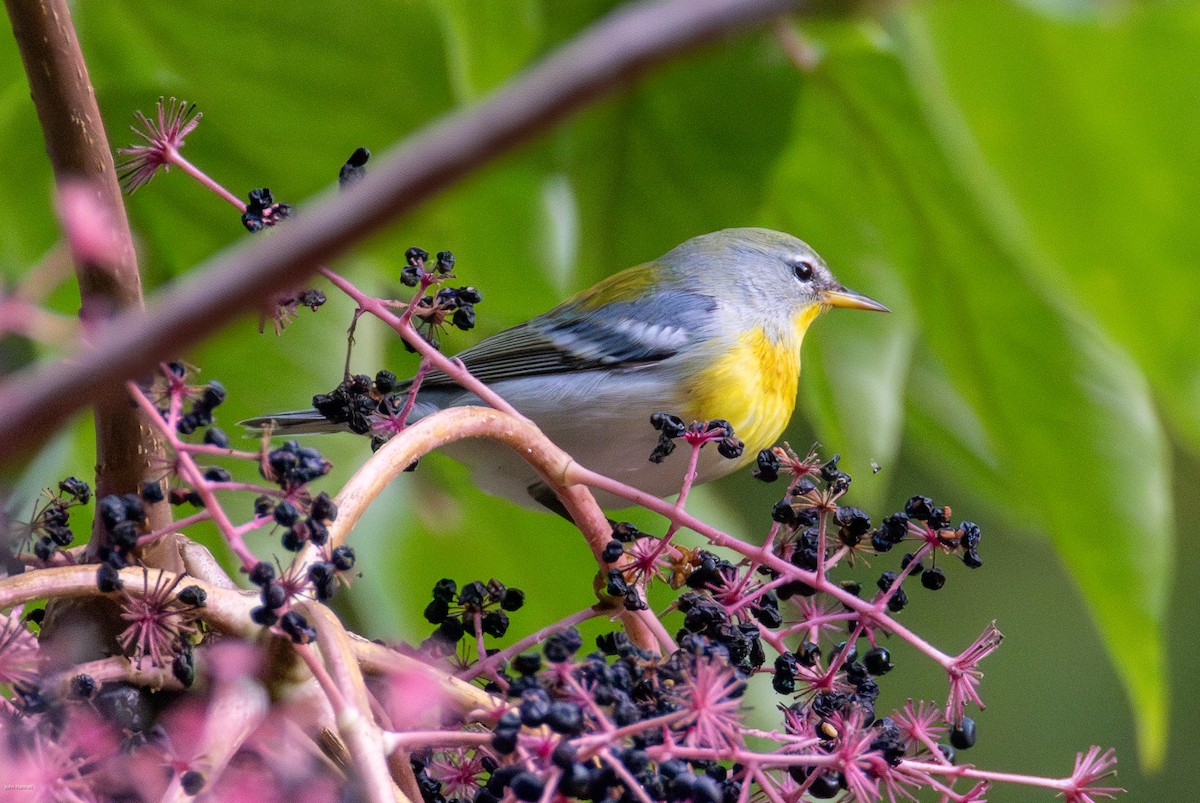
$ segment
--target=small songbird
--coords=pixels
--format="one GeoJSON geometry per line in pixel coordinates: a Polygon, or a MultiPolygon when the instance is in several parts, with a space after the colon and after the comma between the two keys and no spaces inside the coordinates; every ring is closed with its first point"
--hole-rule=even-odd
{"type": "MultiPolygon", "coordinates": [[[[776,442],[791,418],[798,390],[801,342],[812,321],[828,307],[888,311],[881,303],[842,287],[812,248],[791,235],[760,228],[726,229],[690,239],[658,259],[620,272],[535,318],[494,335],[457,355],[468,370],[507,400],[582,465],[659,497],[679,492],[688,461],[688,449],[680,449],[657,464],[649,459],[660,439],[650,422],[652,414],[665,411],[688,422],[725,419],[746,446],[740,458],[727,459],[710,446],[701,450],[696,483],[707,482],[731,473],[776,442]]],[[[485,491],[527,505],[535,501],[560,510],[534,470],[508,448],[485,440],[463,440],[444,449],[449,455],[473,467],[475,481],[485,491]]],[[[429,373],[420,386],[409,423],[449,406],[482,403],[438,371],[429,373]]],[[[242,423],[280,435],[345,430],[311,409],[265,416],[242,423]]],[[[598,493],[600,505],[618,507],[627,503],[598,493]]]]}

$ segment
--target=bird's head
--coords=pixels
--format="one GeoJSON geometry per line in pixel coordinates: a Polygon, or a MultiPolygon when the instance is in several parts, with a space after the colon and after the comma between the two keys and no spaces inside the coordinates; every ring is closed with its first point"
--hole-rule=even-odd
{"type": "Polygon", "coordinates": [[[698,236],[684,243],[665,256],[663,260],[680,272],[688,273],[691,280],[699,279],[707,284],[706,291],[739,306],[752,318],[790,323],[800,335],[819,313],[831,307],[886,311],[887,307],[868,297],[845,288],[833,275],[823,259],[806,243],[791,235],[763,228],[735,228],[698,236]]]}

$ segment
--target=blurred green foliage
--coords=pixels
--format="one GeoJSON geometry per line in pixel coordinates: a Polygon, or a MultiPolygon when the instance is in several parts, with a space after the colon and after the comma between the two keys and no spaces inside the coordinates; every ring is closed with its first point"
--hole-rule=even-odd
{"type": "MultiPolygon", "coordinates": [[[[399,295],[397,270],[408,245],[455,251],[462,279],[482,289],[481,334],[511,325],[621,267],[656,256],[692,235],[728,226],[767,225],[794,232],[820,251],[845,283],[892,306],[893,316],[829,315],[806,343],[801,411],[788,436],[800,450],[817,439],[857,477],[852,499],[881,516],[915,492],[929,493],[985,525],[984,570],[959,569],[938,599],[916,593],[910,622],[949,652],[963,648],[994,617],[1010,639],[988,662],[976,762],[991,768],[1065,775],[1073,753],[1093,743],[1117,745],[1132,799],[1183,799],[1195,774],[1185,755],[1182,724],[1198,713],[1194,695],[1167,693],[1198,655],[1179,626],[1198,608],[1176,590],[1196,578],[1196,560],[1173,545],[1195,513],[1200,451],[1200,241],[1194,236],[1200,168],[1192,146],[1200,118],[1200,6],[1185,3],[937,1],[867,15],[834,13],[791,25],[811,65],[797,70],[774,31],[734,39],[661,69],[437,198],[337,266],[372,293],[399,295]]],[[[359,145],[381,152],[429,119],[479,98],[608,9],[608,2],[525,0],[259,4],[111,2],[80,4],[76,21],[114,147],[126,145],[133,114],[164,94],[198,102],[205,118],[187,145],[187,156],[239,195],[264,184],[293,204],[331,183],[341,162],[359,145]]],[[[362,573],[346,611],[370,636],[422,638],[419,614],[432,583],[451,569],[459,581],[495,577],[529,591],[530,606],[513,620],[519,632],[588,605],[595,566],[565,523],[479,495],[457,466],[433,456],[389,493],[355,535],[362,573]]],[[[188,358],[231,390],[221,422],[301,405],[339,380],[351,306],[337,298],[315,315],[305,312],[282,337],[258,335],[251,319],[216,335],[188,358]]],[[[0,267],[9,282],[39,263],[56,242],[50,175],[12,42],[0,42],[0,267]]],[[[151,292],[245,234],[230,208],[174,173],[137,192],[128,202],[151,292]]],[[[751,538],[764,531],[774,490],[737,477],[699,494],[694,503],[719,523],[751,538]]],[[[80,424],[30,469],[28,481],[45,483],[92,465],[88,427],[80,424]]],[[[355,369],[411,371],[416,363],[378,326],[360,326],[355,369]]],[[[933,667],[911,659],[886,683],[880,705],[903,703],[888,693],[943,699],[945,683],[933,667]]],[[[321,441],[338,466],[331,488],[368,454],[366,444],[346,437],[321,441]]],[[[70,313],[78,299],[66,288],[53,301],[70,313]]],[[[995,800],[1046,799],[1003,789],[995,800]]],[[[474,341],[455,332],[450,349],[474,341]]]]}

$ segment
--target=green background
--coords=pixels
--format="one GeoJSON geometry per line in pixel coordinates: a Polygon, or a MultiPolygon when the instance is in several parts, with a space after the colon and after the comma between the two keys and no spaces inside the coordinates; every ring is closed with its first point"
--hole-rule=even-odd
{"type": "MultiPolygon", "coordinates": [[[[812,243],[847,285],[886,302],[892,316],[833,313],[816,324],[805,346],[800,412],[786,437],[801,450],[818,439],[856,478],[851,500],[882,516],[918,491],[984,526],[983,570],[951,566],[946,590],[913,594],[904,621],[950,653],[962,649],[994,618],[1008,639],[985,664],[979,746],[964,756],[986,768],[1065,776],[1075,753],[1093,744],[1117,746],[1130,800],[1189,800],[1195,781],[1188,726],[1200,713],[1191,685],[1197,653],[1196,559],[1183,540],[1200,512],[1200,285],[1195,217],[1200,193],[1200,7],[1192,3],[944,2],[852,11],[833,4],[791,25],[813,64],[797,71],[773,31],[732,39],[660,69],[439,197],[335,266],[370,292],[396,298],[404,248],[455,251],[461,278],[483,290],[479,332],[446,337],[453,350],[547,308],[568,293],[705,231],[746,224],[785,228],[812,243]]],[[[108,2],[77,8],[79,33],[114,147],[132,143],[126,127],[161,94],[196,101],[205,115],[184,154],[239,195],[262,185],[294,205],[330,184],[343,160],[359,145],[381,154],[410,131],[486,93],[602,14],[610,3],[521,0],[268,4],[108,2]]],[[[494,577],[527,590],[531,603],[513,619],[519,635],[589,604],[593,566],[581,541],[563,522],[480,496],[455,464],[432,457],[394,486],[353,537],[363,573],[343,609],[368,636],[421,639],[429,629],[418,617],[433,583],[450,570],[459,582],[494,577]]],[[[351,305],[336,297],[315,316],[305,311],[283,336],[259,335],[248,317],[186,356],[231,391],[220,423],[301,405],[339,380],[351,305]]],[[[48,167],[16,52],[8,39],[0,45],[0,266],[10,282],[44,260],[57,239],[48,167]]],[[[134,194],[128,204],[150,293],[245,235],[233,210],[177,172],[134,194]]],[[[696,494],[696,511],[745,538],[761,538],[777,489],[738,476],[696,494]]],[[[16,482],[26,491],[93,465],[86,421],[55,440],[16,482]]],[[[897,644],[898,670],[883,682],[882,709],[911,697],[944,700],[944,680],[931,664],[897,644]]],[[[360,326],[355,369],[410,372],[416,364],[379,325],[360,326]]],[[[340,436],[319,443],[337,465],[329,490],[369,453],[364,442],[340,436]]],[[[1045,800],[1050,794],[999,787],[989,800],[1045,800]]],[[[69,314],[79,299],[65,286],[51,300],[69,314]]],[[[866,586],[889,560],[857,573],[866,586]]],[[[236,516],[249,514],[248,498],[231,504],[236,516]]],[[[764,695],[757,709],[769,717],[775,701],[764,695]]]]}

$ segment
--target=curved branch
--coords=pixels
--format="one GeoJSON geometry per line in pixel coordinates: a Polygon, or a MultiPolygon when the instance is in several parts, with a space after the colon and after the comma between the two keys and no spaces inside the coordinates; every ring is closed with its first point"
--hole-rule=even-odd
{"type": "MultiPolygon", "coordinates": [[[[343,543],[365,510],[387,485],[416,460],[431,451],[452,442],[468,438],[489,438],[510,447],[537,471],[561,500],[580,531],[599,566],[606,566],[601,554],[613,535],[611,525],[586,486],[569,482],[566,478],[576,464],[572,457],[552,442],[532,422],[492,408],[465,406],[447,408],[425,417],[388,441],[348,480],[336,498],[338,518],[330,527],[329,548],[343,543]]],[[[660,641],[638,613],[624,610],[618,601],[601,594],[603,583],[598,581],[595,589],[601,606],[620,613],[626,631],[635,644],[654,651],[660,641]]],[[[301,558],[307,562],[317,559],[315,549],[311,547],[301,558]]]]}
{"type": "Polygon", "coordinates": [[[427,127],[394,150],[363,181],[342,194],[327,193],[303,211],[299,219],[272,232],[272,236],[252,238],[203,265],[191,278],[157,297],[150,313],[125,315],[99,337],[95,345],[66,359],[17,376],[0,388],[0,464],[39,445],[62,420],[91,397],[118,392],[120,381],[133,377],[195,343],[221,325],[254,308],[279,288],[294,285],[327,261],[484,164],[509,151],[597,97],[627,85],[633,77],[655,63],[731,31],[763,23],[803,4],[806,0],[664,0],[619,9],[475,106],[463,109],[427,127]]]}

